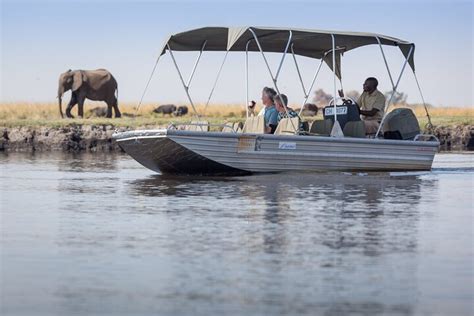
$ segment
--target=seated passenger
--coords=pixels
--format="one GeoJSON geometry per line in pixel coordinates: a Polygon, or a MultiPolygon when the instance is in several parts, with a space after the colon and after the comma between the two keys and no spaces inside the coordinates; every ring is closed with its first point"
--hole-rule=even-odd
{"type": "MultiPolygon", "coordinates": [[[[363,92],[357,101],[360,110],[361,118],[364,122],[366,134],[374,134],[376,133],[384,114],[385,106],[385,96],[377,89],[378,83],[377,79],[373,77],[368,77],[365,81],[363,85],[363,92]]],[[[344,97],[343,91],[339,89],[339,96],[344,97]]]]}
{"type": "Polygon", "coordinates": [[[265,133],[270,134],[274,133],[278,123],[278,112],[275,107],[274,102],[274,97],[277,95],[274,89],[268,87],[264,87],[262,94],[262,101],[264,108],[260,111],[259,116],[264,115],[265,133]]]}
{"type": "Polygon", "coordinates": [[[291,118],[298,117],[298,113],[297,113],[292,109],[288,107],[288,99],[286,95],[282,93],[279,97],[278,94],[275,98],[275,105],[276,109],[278,112],[278,121],[279,123],[282,118],[291,118]]]}

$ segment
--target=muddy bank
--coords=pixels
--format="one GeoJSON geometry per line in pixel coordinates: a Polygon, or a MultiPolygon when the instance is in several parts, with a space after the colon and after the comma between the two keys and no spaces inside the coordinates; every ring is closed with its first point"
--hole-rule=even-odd
{"type": "MultiPolygon", "coordinates": [[[[1,135],[0,140],[0,151],[24,152],[43,151],[56,151],[77,152],[81,151],[94,152],[100,152],[121,151],[116,142],[112,140],[112,135],[115,131],[116,127],[109,125],[73,125],[61,127],[10,127],[0,128],[1,135]]],[[[439,126],[435,128],[434,133],[439,139],[441,143],[440,151],[457,151],[474,150],[474,126],[439,126]]],[[[117,131],[124,131],[141,128],[124,127],[118,127],[117,131]]],[[[160,126],[148,126],[143,128],[160,128],[160,126]]]]}
{"type": "MultiPolygon", "coordinates": [[[[0,140],[0,151],[24,152],[43,151],[54,151],[77,152],[83,151],[92,152],[101,152],[122,151],[112,138],[112,134],[117,130],[124,131],[135,129],[130,127],[115,127],[111,125],[71,125],[62,127],[16,127],[0,128],[2,134],[0,140]]],[[[148,128],[159,128],[157,127],[145,127],[148,128]]]]}

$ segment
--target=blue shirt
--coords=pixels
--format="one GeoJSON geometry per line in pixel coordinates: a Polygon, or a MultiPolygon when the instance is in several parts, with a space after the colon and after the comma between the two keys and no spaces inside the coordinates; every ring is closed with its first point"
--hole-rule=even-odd
{"type": "Polygon", "coordinates": [[[277,125],[278,123],[278,112],[273,104],[272,106],[268,107],[265,108],[264,117],[265,126],[273,125],[277,125]]]}

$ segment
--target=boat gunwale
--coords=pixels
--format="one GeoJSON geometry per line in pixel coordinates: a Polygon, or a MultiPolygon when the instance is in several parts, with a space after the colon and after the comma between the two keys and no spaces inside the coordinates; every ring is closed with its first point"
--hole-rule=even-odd
{"type": "Polygon", "coordinates": [[[209,132],[203,131],[191,131],[164,129],[154,129],[152,130],[138,130],[114,133],[111,137],[119,142],[123,141],[150,138],[158,138],[172,136],[217,137],[215,138],[239,138],[243,136],[252,137],[268,140],[289,141],[318,141],[332,143],[351,143],[374,144],[397,145],[432,147],[437,147],[440,145],[439,141],[423,141],[403,140],[381,139],[366,138],[338,137],[323,136],[303,135],[282,135],[266,134],[244,133],[209,132]]]}

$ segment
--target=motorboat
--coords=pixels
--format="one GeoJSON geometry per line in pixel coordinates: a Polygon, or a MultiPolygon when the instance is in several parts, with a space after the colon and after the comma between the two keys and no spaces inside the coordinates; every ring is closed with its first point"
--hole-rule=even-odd
{"type": "MultiPolygon", "coordinates": [[[[166,129],[140,130],[114,133],[113,137],[124,151],[145,167],[163,174],[238,174],[287,172],[292,171],[308,172],[343,171],[356,172],[379,171],[425,171],[431,169],[434,157],[439,148],[439,141],[434,135],[422,133],[417,120],[410,109],[398,109],[388,112],[403,73],[407,65],[411,68],[424,103],[414,64],[414,44],[397,38],[371,33],[259,27],[206,27],[171,35],[165,43],[148,82],[147,87],[162,55],[169,54],[175,66],[195,116],[194,120],[185,124],[170,124],[166,129]],[[354,101],[347,97],[341,98],[334,97],[324,111],[324,119],[315,121],[303,128],[299,117],[282,119],[273,135],[264,133],[264,116],[250,116],[247,108],[247,115],[243,128],[225,123],[217,126],[208,123],[197,111],[189,91],[190,84],[201,56],[205,51],[216,51],[225,53],[206,105],[207,107],[229,52],[245,53],[247,105],[249,101],[248,85],[249,69],[248,57],[250,52],[261,53],[275,90],[279,96],[278,78],[286,56],[291,54],[303,89],[306,104],[323,63],[332,70],[334,82],[334,96],[336,96],[337,82],[341,80],[341,58],[343,53],[368,45],[376,45],[381,52],[392,86],[392,94],[385,107],[386,111],[375,134],[366,136],[363,122],[355,112],[358,108],[354,101]],[[197,51],[198,55],[189,79],[185,82],[172,51],[197,51]],[[402,69],[395,81],[385,56],[383,46],[397,46],[405,58],[402,69]],[[308,89],[304,85],[296,56],[303,56],[320,60],[308,89]],[[281,53],[281,60],[276,71],[272,71],[267,60],[266,52],[281,53]]],[[[425,104],[426,113],[431,127],[428,111],[425,104]]]]}

